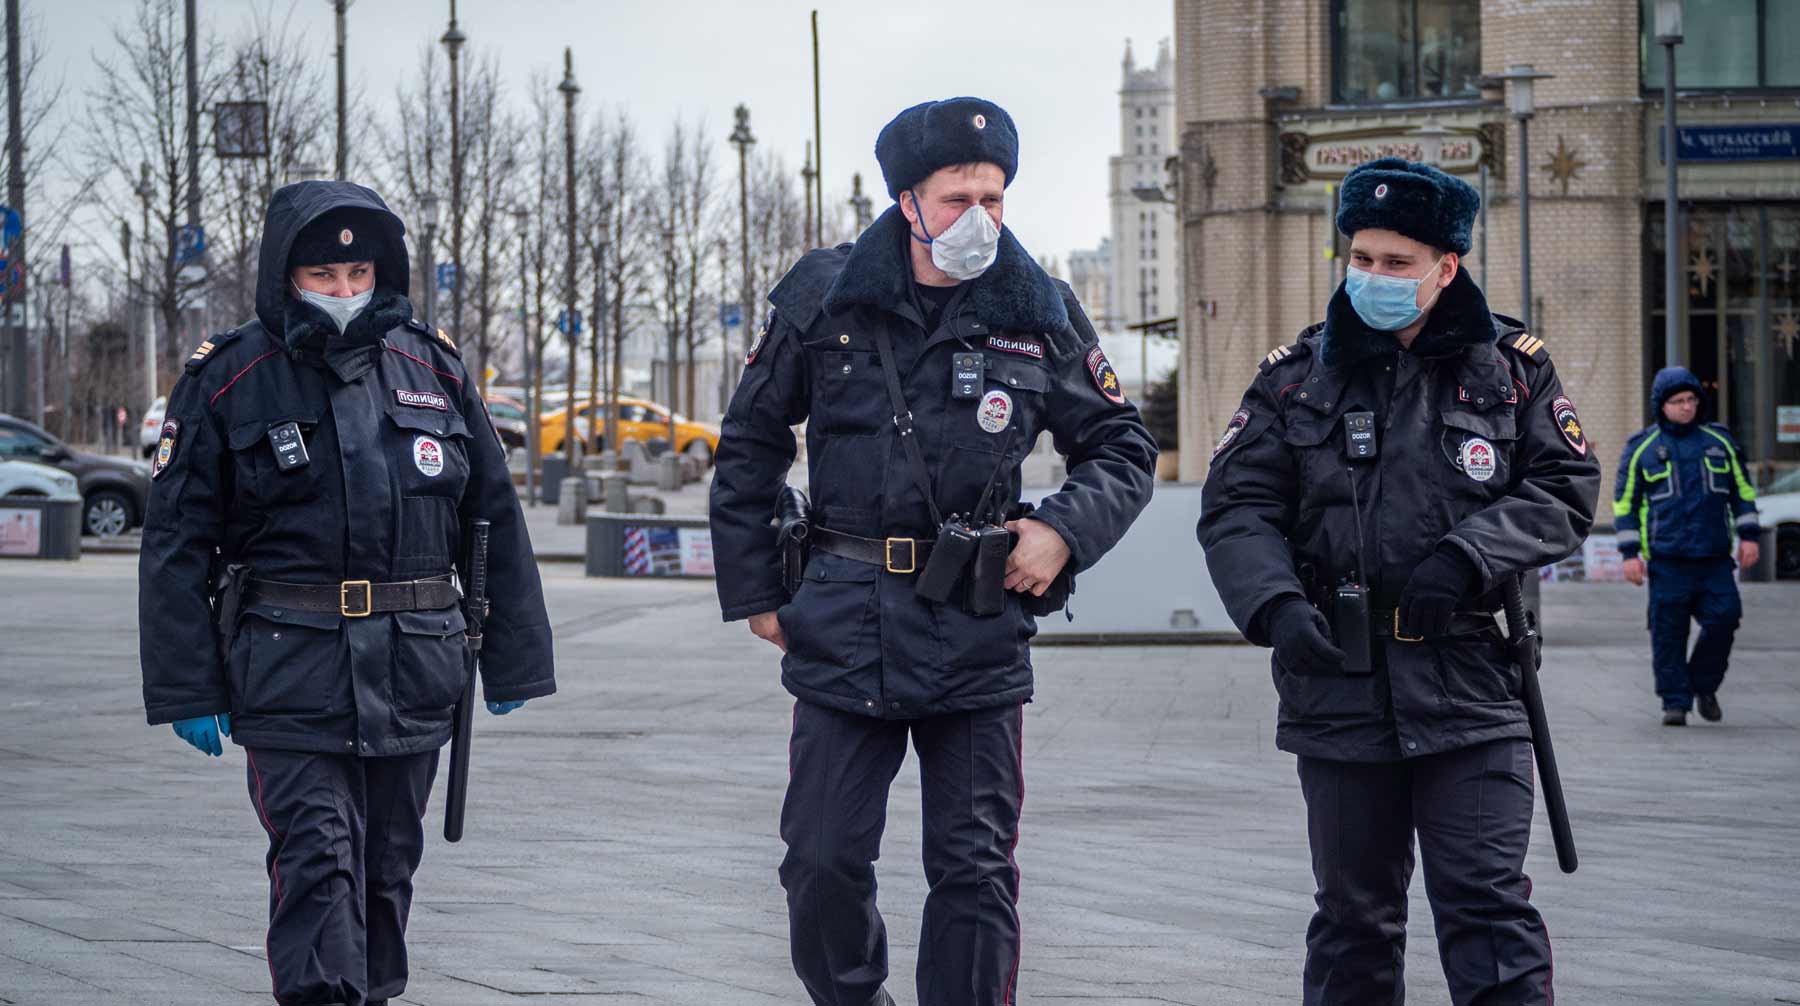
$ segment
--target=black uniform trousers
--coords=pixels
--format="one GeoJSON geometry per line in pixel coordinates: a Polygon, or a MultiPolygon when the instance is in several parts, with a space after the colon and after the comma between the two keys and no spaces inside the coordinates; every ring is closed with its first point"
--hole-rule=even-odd
{"type": "Polygon", "coordinates": [[[1531,744],[1514,738],[1397,762],[1363,763],[1299,757],[1298,770],[1307,809],[1318,908],[1308,929],[1303,1001],[1310,1006],[1397,1004],[1404,1002],[1405,931],[1415,831],[1444,971],[1455,1006],[1552,1003],[1551,945],[1543,921],[1529,900],[1531,883],[1522,870],[1530,835],[1534,786],[1531,744]]]}
{"type": "Polygon", "coordinates": [[[788,897],[791,955],[797,972],[816,1006],[866,1006],[876,1000],[888,975],[886,930],[876,906],[874,861],[878,858],[890,786],[903,763],[909,733],[919,757],[922,788],[924,870],[930,888],[924,908],[916,977],[919,1006],[1009,1006],[1013,1001],[1021,940],[1016,905],[1020,877],[1013,858],[1023,797],[1022,706],[1013,705],[906,721],[876,719],[797,701],[790,747],[790,781],[781,817],[781,835],[789,848],[779,872],[788,897]]]}
{"type": "Polygon", "coordinates": [[[438,760],[437,750],[404,756],[365,758],[258,748],[246,749],[249,791],[260,822],[269,836],[270,918],[266,948],[275,997],[280,1006],[359,1006],[382,1002],[404,991],[408,975],[404,937],[412,896],[412,878],[425,849],[423,819],[438,760]]]}

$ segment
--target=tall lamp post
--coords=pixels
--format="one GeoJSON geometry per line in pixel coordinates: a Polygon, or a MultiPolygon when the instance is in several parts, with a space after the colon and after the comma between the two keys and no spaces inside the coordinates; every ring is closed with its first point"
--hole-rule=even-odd
{"type": "Polygon", "coordinates": [[[449,53],[449,71],[451,134],[451,259],[454,265],[454,275],[452,287],[452,330],[461,338],[462,305],[463,195],[463,164],[461,143],[459,57],[461,47],[468,37],[459,29],[456,17],[456,0],[450,0],[450,19],[448,28],[440,40],[449,53]]]}
{"type": "Polygon", "coordinates": [[[510,211],[519,235],[520,316],[523,338],[524,389],[526,420],[526,502],[530,507],[537,504],[536,477],[539,449],[539,408],[534,395],[535,383],[534,336],[529,313],[530,299],[528,262],[529,210],[521,206],[510,211]]]}
{"type": "Polygon", "coordinates": [[[738,148],[740,160],[740,213],[741,295],[745,344],[744,351],[748,353],[750,336],[749,329],[753,321],[753,295],[748,223],[747,156],[749,147],[757,143],[750,126],[750,112],[746,105],[740,104],[735,109],[736,125],[728,141],[738,148]]]}
{"type": "MultiPolygon", "coordinates": [[[[145,407],[148,411],[157,396],[156,332],[150,299],[147,295],[142,298],[144,316],[141,321],[143,332],[142,342],[144,355],[145,407]]],[[[140,163],[139,181],[134,191],[140,201],[142,212],[142,229],[140,233],[147,251],[150,236],[149,221],[149,209],[154,193],[151,181],[151,168],[147,160],[140,163]]],[[[146,260],[140,269],[140,283],[149,290],[150,263],[146,254],[146,260]]]]}
{"type": "Polygon", "coordinates": [[[666,296],[669,313],[667,382],[664,406],[668,415],[668,449],[672,454],[677,444],[675,413],[674,407],[678,358],[678,329],[675,316],[675,230],[670,226],[664,226],[660,232],[665,260],[666,296]]]}
{"type": "Polygon", "coordinates": [[[437,329],[436,302],[437,279],[436,274],[435,242],[440,226],[440,199],[435,193],[428,191],[421,197],[420,208],[424,218],[422,226],[424,238],[423,247],[425,282],[425,322],[433,329],[437,329]]]}
{"type": "Polygon", "coordinates": [[[1680,264],[1681,234],[1679,227],[1678,172],[1679,147],[1676,120],[1676,47],[1684,41],[1682,0],[1657,0],[1655,8],[1655,43],[1665,47],[1664,118],[1663,156],[1665,169],[1664,269],[1665,273],[1665,327],[1664,340],[1665,366],[1679,366],[1684,355],[1681,351],[1681,318],[1679,313],[1681,274],[1680,264]]]}
{"type": "Polygon", "coordinates": [[[336,179],[347,179],[348,145],[347,122],[347,84],[346,53],[347,43],[346,12],[355,0],[329,0],[335,12],[336,55],[336,179]]]}
{"type": "Polygon", "coordinates": [[[868,228],[872,221],[872,200],[864,193],[861,173],[853,173],[853,191],[848,203],[853,210],[858,235],[868,228]]]}
{"type": "Polygon", "coordinates": [[[1508,96],[1509,111],[1519,124],[1520,142],[1520,169],[1518,182],[1520,197],[1520,246],[1521,318],[1527,330],[1533,329],[1533,302],[1531,280],[1530,195],[1529,122],[1535,116],[1534,81],[1553,78],[1555,74],[1537,71],[1529,64],[1514,64],[1496,78],[1509,83],[1508,96]]]}
{"type": "Polygon", "coordinates": [[[565,314],[568,330],[567,396],[565,441],[566,477],[576,477],[577,436],[575,426],[576,398],[576,376],[578,369],[579,320],[576,309],[577,240],[576,236],[577,196],[575,165],[575,134],[574,115],[575,101],[580,89],[574,78],[572,68],[572,49],[565,46],[565,75],[558,88],[565,101],[565,230],[566,252],[565,275],[565,314]]]}

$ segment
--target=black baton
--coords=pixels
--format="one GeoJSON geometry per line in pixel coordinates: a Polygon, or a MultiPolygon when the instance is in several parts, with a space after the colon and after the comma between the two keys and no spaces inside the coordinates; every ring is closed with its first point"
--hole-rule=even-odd
{"type": "Polygon", "coordinates": [[[444,840],[454,843],[462,838],[466,807],[472,727],[483,625],[487,607],[487,562],[490,524],[487,520],[477,519],[471,522],[467,591],[465,602],[467,627],[468,659],[463,688],[454,710],[450,763],[447,785],[444,828],[444,840]]]}
{"type": "Polygon", "coordinates": [[[1527,616],[1518,577],[1506,577],[1502,584],[1504,605],[1509,635],[1508,643],[1521,673],[1521,697],[1527,713],[1536,763],[1559,866],[1564,873],[1576,872],[1578,861],[1569,815],[1551,740],[1538,672],[1540,635],[1527,616]]]}

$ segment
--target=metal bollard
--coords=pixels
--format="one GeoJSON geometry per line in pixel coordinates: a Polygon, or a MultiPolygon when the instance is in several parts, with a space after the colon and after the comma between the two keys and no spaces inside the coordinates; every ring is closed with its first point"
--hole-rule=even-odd
{"type": "Polygon", "coordinates": [[[622,472],[613,471],[602,478],[604,507],[607,512],[618,513],[630,513],[629,485],[627,476],[622,472]]]}
{"type": "Polygon", "coordinates": [[[586,478],[577,476],[560,479],[557,518],[558,525],[578,525],[585,522],[586,512],[586,478]]]}
{"type": "Polygon", "coordinates": [[[681,466],[681,456],[672,452],[666,452],[658,458],[658,473],[657,488],[661,491],[679,491],[683,484],[683,474],[681,466]]]}

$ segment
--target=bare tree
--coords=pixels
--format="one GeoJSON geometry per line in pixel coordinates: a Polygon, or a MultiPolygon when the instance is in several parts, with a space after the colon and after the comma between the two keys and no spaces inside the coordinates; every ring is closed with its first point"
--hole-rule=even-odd
{"type": "Polygon", "coordinates": [[[701,301],[708,294],[706,282],[715,233],[721,222],[714,204],[716,182],[712,146],[703,120],[683,139],[683,123],[677,119],[668,156],[684,159],[677,174],[683,184],[680,195],[674,204],[677,211],[678,280],[682,309],[682,338],[685,356],[683,391],[683,407],[691,416],[697,412],[695,352],[701,329],[697,324],[701,301]]]}
{"type": "Polygon", "coordinates": [[[758,154],[752,162],[750,210],[752,275],[754,285],[759,294],[766,295],[798,260],[808,246],[804,225],[805,211],[804,200],[785,161],[779,154],[766,152],[758,154]]]}
{"type": "Polygon", "coordinates": [[[253,314],[263,219],[274,190],[301,177],[304,169],[322,166],[332,153],[326,140],[333,114],[320,61],[309,56],[306,35],[293,29],[293,7],[277,20],[270,5],[254,10],[243,33],[229,42],[219,80],[214,86],[227,100],[265,102],[267,110],[267,157],[213,159],[211,188],[219,194],[219,204],[210,215],[221,223],[213,247],[211,292],[228,317],[243,318],[253,314]]]}
{"type": "Polygon", "coordinates": [[[441,204],[447,201],[450,188],[449,128],[446,74],[438,61],[438,46],[429,42],[420,49],[416,84],[400,83],[396,89],[397,128],[393,130],[394,142],[383,147],[387,159],[383,169],[390,206],[409,222],[414,241],[413,270],[417,281],[409,286],[416,298],[415,309],[423,317],[435,278],[430,267],[441,247],[427,247],[425,221],[425,197],[432,194],[441,204]]]}
{"type": "MultiPolygon", "coordinates": [[[[174,258],[176,235],[185,221],[185,197],[190,184],[200,185],[204,197],[210,182],[203,167],[200,178],[190,176],[187,158],[185,32],[181,10],[175,0],[140,0],[130,24],[111,29],[115,52],[93,58],[99,81],[89,93],[89,115],[83,150],[95,173],[92,203],[111,223],[130,222],[133,208],[141,208],[150,225],[142,236],[145,266],[140,273],[142,291],[160,315],[166,334],[163,371],[172,376],[192,340],[173,338],[181,329],[181,313],[205,281],[184,279],[174,258]]],[[[201,107],[210,106],[216,84],[219,46],[210,40],[200,47],[201,107]]]]}
{"type": "Polygon", "coordinates": [[[646,295],[652,273],[646,262],[657,246],[648,240],[645,224],[652,219],[644,159],[638,143],[636,130],[626,113],[620,109],[605,132],[605,159],[600,169],[606,194],[604,226],[607,232],[609,248],[604,281],[611,317],[607,332],[611,348],[610,376],[607,382],[612,400],[608,410],[608,449],[620,449],[617,402],[623,381],[623,356],[629,333],[626,328],[626,305],[646,295]]]}

